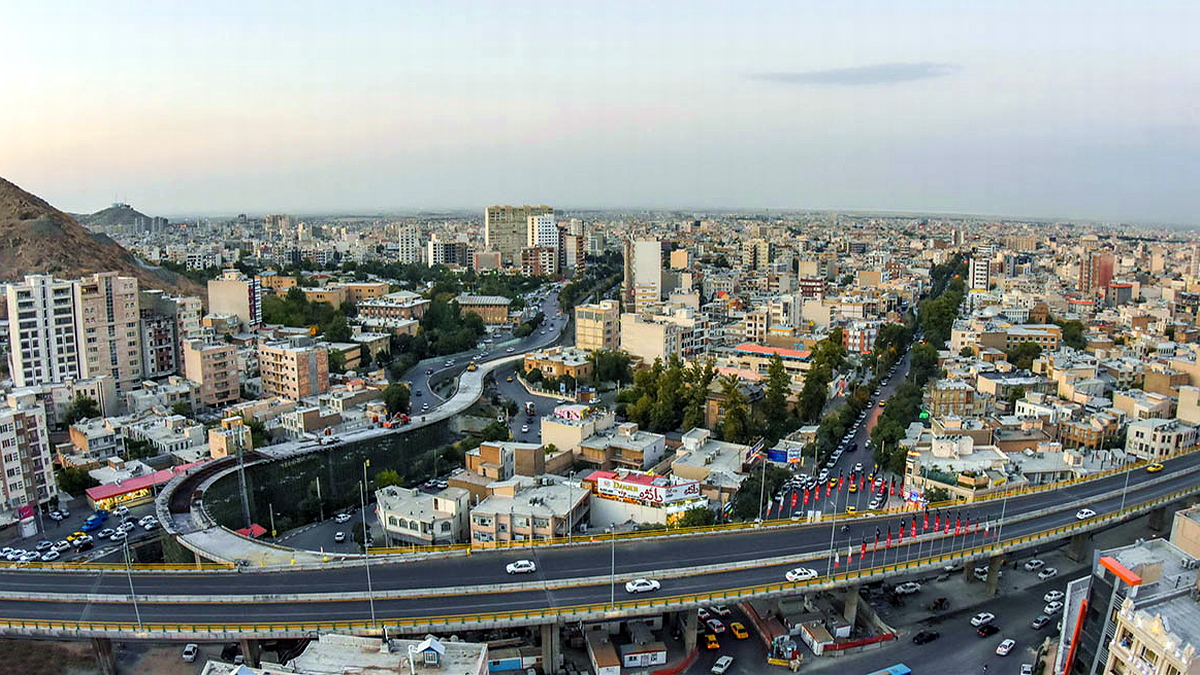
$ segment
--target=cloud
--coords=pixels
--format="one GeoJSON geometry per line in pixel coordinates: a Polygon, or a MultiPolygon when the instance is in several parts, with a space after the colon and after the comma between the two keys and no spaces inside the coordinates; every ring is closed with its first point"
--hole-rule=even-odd
{"type": "Polygon", "coordinates": [[[934,78],[947,75],[955,70],[954,64],[922,62],[924,63],[886,63],[847,68],[794,72],[771,72],[750,74],[749,79],[787,84],[837,85],[850,86],[866,86],[897,83],[915,80],[934,78]]]}

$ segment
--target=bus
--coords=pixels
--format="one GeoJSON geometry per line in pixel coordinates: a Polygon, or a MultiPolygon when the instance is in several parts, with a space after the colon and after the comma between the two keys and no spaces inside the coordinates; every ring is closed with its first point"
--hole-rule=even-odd
{"type": "Polygon", "coordinates": [[[899,663],[880,670],[873,671],[866,675],[911,675],[912,670],[904,664],[899,663]]]}

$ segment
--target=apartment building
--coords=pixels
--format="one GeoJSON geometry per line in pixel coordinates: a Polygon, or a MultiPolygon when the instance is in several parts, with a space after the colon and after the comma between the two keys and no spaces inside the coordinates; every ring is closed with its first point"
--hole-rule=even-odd
{"type": "Polygon", "coordinates": [[[528,247],[546,247],[559,248],[559,228],[553,213],[532,215],[527,218],[526,227],[526,240],[524,245],[528,247]]]}
{"type": "Polygon", "coordinates": [[[519,260],[521,273],[526,276],[538,277],[547,276],[557,276],[559,272],[559,252],[557,247],[551,246],[533,246],[521,248],[519,260]]]}
{"type": "Polygon", "coordinates": [[[392,319],[415,320],[421,319],[430,303],[430,301],[413,292],[407,291],[399,291],[376,298],[369,298],[358,303],[358,311],[360,319],[392,319]]]}
{"type": "Polygon", "coordinates": [[[545,476],[535,479],[519,477],[491,484],[492,494],[471,509],[470,520],[471,541],[479,543],[525,541],[565,537],[589,519],[590,491],[554,476],[545,476]]]}
{"type": "Polygon", "coordinates": [[[48,502],[58,494],[53,474],[52,458],[44,408],[40,403],[27,402],[22,404],[0,406],[0,467],[3,471],[0,487],[5,507],[12,509],[28,504],[39,504],[48,502]]]}
{"type": "Polygon", "coordinates": [[[258,274],[256,278],[264,292],[270,292],[276,295],[285,295],[290,288],[297,286],[298,282],[295,276],[283,275],[273,270],[266,270],[258,274]]]}
{"type": "Polygon", "coordinates": [[[390,285],[385,282],[374,282],[366,281],[364,282],[349,282],[340,285],[345,289],[346,300],[356,305],[365,300],[380,298],[388,294],[390,290],[390,285]]]}
{"type": "Polygon", "coordinates": [[[662,245],[659,240],[638,240],[632,243],[631,251],[633,258],[631,269],[632,275],[632,295],[634,312],[646,312],[662,300],[663,294],[662,245]]]}
{"type": "Polygon", "coordinates": [[[376,491],[376,515],[385,533],[385,545],[436,545],[460,543],[466,537],[470,498],[469,491],[451,486],[435,494],[428,494],[416,489],[389,486],[376,491]]]}
{"type": "Polygon", "coordinates": [[[521,249],[527,246],[529,217],[554,215],[554,208],[545,205],[533,206],[526,205],[518,207],[508,206],[490,206],[485,209],[485,241],[487,249],[499,252],[504,265],[514,266],[521,264],[521,249]]]}
{"type": "Polygon", "coordinates": [[[152,309],[142,308],[140,312],[140,334],[142,362],[142,375],[144,379],[155,379],[171,375],[179,371],[178,353],[177,328],[174,318],[157,314],[152,309]]]}
{"type": "Polygon", "coordinates": [[[75,466],[92,466],[110,457],[123,455],[125,448],[124,428],[117,418],[110,417],[81,420],[69,426],[69,438],[74,449],[69,459],[60,455],[61,464],[75,466]]]}
{"type": "Polygon", "coordinates": [[[82,363],[76,331],[74,282],[57,280],[48,275],[27,275],[23,282],[7,284],[5,288],[9,331],[9,371],[16,387],[23,387],[61,382],[68,379],[81,377],[82,363]]]}
{"type": "Polygon", "coordinates": [[[142,381],[141,325],[138,283],[136,278],[119,276],[113,271],[81,279],[74,287],[75,295],[76,324],[80,342],[82,373],[84,377],[110,376],[114,379],[118,393],[122,394],[135,388],[142,381]]]}
{"type": "Polygon", "coordinates": [[[252,433],[248,425],[244,425],[242,417],[235,416],[222,419],[219,426],[208,429],[207,440],[210,456],[215,459],[248,451],[253,449],[252,433]]]}
{"type": "Polygon", "coordinates": [[[619,345],[619,324],[620,318],[619,303],[614,300],[603,300],[598,303],[575,306],[575,344],[580,349],[591,351],[598,350],[616,350],[619,345]]]}
{"type": "Polygon", "coordinates": [[[397,258],[400,263],[407,264],[419,264],[421,260],[420,233],[416,225],[401,226],[398,233],[397,246],[397,258]]]}
{"type": "MultiPolygon", "coordinates": [[[[202,305],[200,298],[192,296],[169,296],[159,290],[141,290],[139,301],[143,321],[149,320],[152,324],[160,317],[166,317],[174,322],[173,333],[175,337],[174,358],[176,372],[183,372],[183,343],[188,340],[202,337],[201,323],[202,305]]],[[[160,359],[171,358],[157,353],[153,346],[157,339],[151,334],[151,357],[143,356],[143,363],[147,364],[152,359],[156,368],[160,359]]],[[[143,351],[146,351],[147,327],[143,324],[143,351]]],[[[153,377],[148,365],[144,365],[144,376],[148,378],[153,377]]]]}
{"type": "Polygon", "coordinates": [[[309,336],[297,336],[286,341],[264,342],[258,345],[257,352],[263,393],[292,400],[319,395],[329,389],[328,351],[325,347],[317,345],[309,336]]]}
{"type": "Polygon", "coordinates": [[[869,320],[851,321],[843,327],[843,345],[848,351],[866,354],[872,351],[882,325],[882,321],[869,320]]]}
{"type": "Polygon", "coordinates": [[[209,407],[221,407],[236,402],[240,396],[240,387],[237,363],[237,348],[231,344],[206,342],[201,340],[189,340],[184,345],[184,375],[200,387],[198,399],[200,404],[209,407]]]}
{"type": "Polygon", "coordinates": [[[1144,460],[1153,460],[1191,447],[1196,444],[1196,428],[1173,419],[1156,419],[1152,418],[1132,421],[1127,425],[1126,452],[1144,460]]]}
{"type": "Polygon", "coordinates": [[[682,355],[681,345],[684,331],[682,327],[674,323],[656,320],[641,314],[626,313],[621,315],[620,322],[619,345],[622,350],[649,363],[657,359],[667,360],[671,355],[682,355]]]}
{"type": "Polygon", "coordinates": [[[611,470],[620,467],[642,471],[652,468],[665,457],[665,436],[639,430],[637,423],[627,422],[617,425],[615,432],[610,431],[599,433],[581,442],[579,448],[578,459],[593,465],[598,469],[611,470]]]}
{"type": "Polygon", "coordinates": [[[552,347],[546,349],[527,353],[524,358],[523,365],[525,371],[538,370],[546,377],[560,378],[566,376],[570,376],[578,382],[590,381],[593,373],[593,364],[587,352],[577,348],[567,347],[552,347]]]}
{"type": "Polygon", "coordinates": [[[255,328],[262,323],[262,286],[257,278],[249,278],[236,269],[226,269],[220,278],[209,280],[207,285],[209,312],[213,314],[236,315],[248,328],[255,328]]]}
{"type": "Polygon", "coordinates": [[[440,239],[436,235],[427,242],[427,250],[426,261],[428,266],[444,265],[450,267],[467,267],[471,265],[474,251],[467,241],[448,241],[440,239]]]}
{"type": "Polygon", "coordinates": [[[609,409],[579,405],[563,405],[555,408],[552,414],[540,418],[540,438],[546,446],[553,445],[560,450],[576,453],[584,441],[615,426],[615,414],[609,409]]]}

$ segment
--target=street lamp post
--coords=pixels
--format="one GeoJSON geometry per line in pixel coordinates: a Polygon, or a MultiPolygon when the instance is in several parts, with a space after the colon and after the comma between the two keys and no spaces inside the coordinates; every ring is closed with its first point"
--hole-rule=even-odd
{"type": "Polygon", "coordinates": [[[615,607],[615,540],[616,532],[615,528],[610,529],[611,535],[611,544],[610,548],[611,552],[610,591],[610,609],[615,607]]]}
{"type": "Polygon", "coordinates": [[[132,602],[139,631],[142,631],[142,622],[140,616],[140,611],[138,607],[132,579],[130,552],[127,536],[123,541],[124,556],[126,565],[127,577],[130,590],[130,597],[132,602]]]}
{"type": "Polygon", "coordinates": [[[1130,478],[1132,471],[1128,465],[1128,456],[1123,456],[1123,462],[1125,465],[1125,472],[1126,476],[1124,486],[1122,491],[1121,500],[1119,511],[1123,511],[1126,499],[1130,478]]]}
{"type": "Polygon", "coordinates": [[[363,480],[360,486],[360,504],[362,516],[362,521],[365,553],[364,560],[372,626],[376,626],[376,617],[374,605],[373,592],[369,563],[370,533],[367,521],[367,514],[365,506],[365,494],[367,483],[367,469],[369,466],[369,459],[363,463],[363,480]]]}

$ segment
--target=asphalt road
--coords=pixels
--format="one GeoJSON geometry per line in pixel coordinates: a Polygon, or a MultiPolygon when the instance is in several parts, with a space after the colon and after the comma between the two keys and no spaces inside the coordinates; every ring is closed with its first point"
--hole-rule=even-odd
{"type": "MultiPolygon", "coordinates": [[[[375,599],[375,610],[380,617],[438,616],[606,602],[611,591],[608,583],[505,592],[505,581],[539,582],[610,574],[608,546],[602,543],[592,546],[479,553],[470,556],[405,563],[372,563],[371,574],[376,594],[407,589],[449,587],[467,584],[491,584],[491,590],[477,594],[375,599]],[[537,573],[514,579],[503,572],[504,563],[526,557],[539,563],[537,573]]],[[[645,571],[789,555],[811,555],[817,558],[800,564],[826,575],[833,568],[828,555],[831,534],[837,545],[842,572],[863,566],[857,556],[852,566],[846,562],[845,551],[865,538],[873,540],[876,527],[898,525],[899,517],[887,519],[851,519],[847,534],[830,525],[797,526],[775,531],[751,531],[719,535],[721,545],[698,547],[690,537],[618,541],[616,555],[617,598],[626,597],[620,582],[645,571]]],[[[214,598],[231,594],[363,592],[366,586],[365,569],[356,567],[289,571],[171,575],[143,572],[133,575],[136,593],[201,595],[214,597],[213,602],[181,604],[138,602],[143,621],[177,622],[184,617],[190,622],[230,621],[227,605],[214,598]]],[[[0,599],[0,616],[17,618],[133,620],[132,605],[62,602],[53,596],[60,593],[128,594],[129,582],[124,574],[95,572],[55,573],[25,570],[0,573],[0,597],[7,591],[41,592],[45,597],[27,601],[0,599]]],[[[325,602],[324,601],[239,603],[237,621],[276,621],[362,619],[370,614],[364,600],[325,602]]],[[[664,580],[660,596],[709,591],[780,581],[784,573],[797,562],[664,580]]],[[[1046,493],[1010,498],[1005,508],[1009,514],[1025,513],[1122,487],[1125,477],[1115,476],[1046,493]]],[[[1194,485],[1200,454],[1168,460],[1163,485],[1147,486],[1134,479],[1129,486],[1129,504],[1194,485]]],[[[897,545],[869,556],[868,565],[909,559],[984,542],[983,534],[945,538],[935,543],[897,545]]],[[[1006,538],[1076,522],[1073,507],[1027,521],[1009,523],[1002,532],[1006,538]]],[[[963,516],[997,518],[1001,504],[962,509],[963,516]]],[[[1120,497],[1093,500],[1090,507],[1100,514],[1119,508],[1120,497]]],[[[1131,478],[1147,476],[1138,470],[1131,478]]]]}

